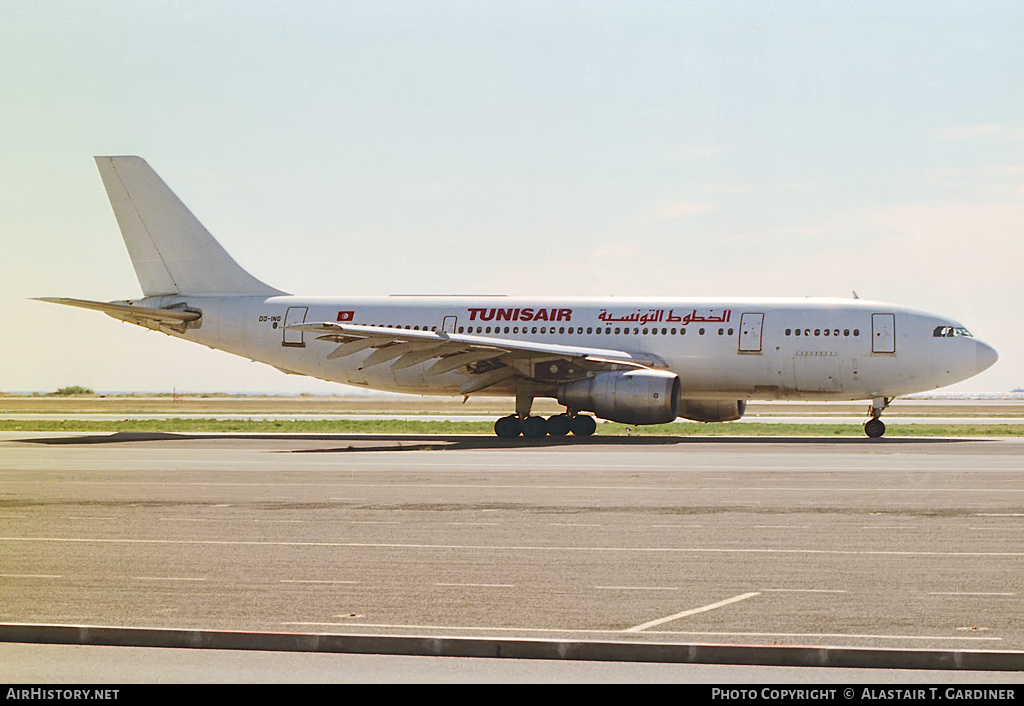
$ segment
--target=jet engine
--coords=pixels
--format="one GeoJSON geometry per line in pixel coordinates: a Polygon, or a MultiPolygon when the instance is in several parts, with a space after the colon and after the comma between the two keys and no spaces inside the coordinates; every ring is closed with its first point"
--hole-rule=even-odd
{"type": "Polygon", "coordinates": [[[681,385],[678,376],[669,372],[642,369],[625,371],[613,371],[598,373],[592,377],[568,383],[558,388],[557,397],[559,403],[574,411],[590,411],[601,418],[626,424],[660,424],[674,421],[678,415],[681,385]]]}
{"type": "Polygon", "coordinates": [[[738,420],[744,415],[746,407],[746,400],[706,400],[684,399],[680,402],[678,416],[689,420],[703,422],[721,422],[738,420]]]}

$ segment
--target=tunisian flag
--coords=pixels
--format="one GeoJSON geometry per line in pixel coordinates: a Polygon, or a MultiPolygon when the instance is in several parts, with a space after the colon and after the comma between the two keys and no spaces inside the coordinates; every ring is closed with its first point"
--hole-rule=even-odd
{"type": "Polygon", "coordinates": [[[337,315],[337,322],[349,322],[353,321],[354,317],[354,311],[339,311],[337,315]]]}

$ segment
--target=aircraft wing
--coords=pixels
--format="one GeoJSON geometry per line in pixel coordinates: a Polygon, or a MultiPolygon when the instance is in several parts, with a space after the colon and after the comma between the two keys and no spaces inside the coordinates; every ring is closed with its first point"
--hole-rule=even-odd
{"type": "Polygon", "coordinates": [[[180,309],[158,309],[136,306],[130,304],[126,302],[104,302],[67,298],[41,297],[34,300],[61,304],[83,308],[101,311],[116,319],[158,330],[163,326],[179,331],[183,330],[189,322],[198,320],[202,316],[199,312],[180,309]]]}
{"type": "Polygon", "coordinates": [[[654,368],[667,367],[665,361],[656,356],[612,349],[573,346],[486,336],[380,327],[327,322],[290,325],[286,328],[316,334],[319,339],[340,344],[327,357],[331,359],[340,358],[363,350],[374,349],[363,363],[364,368],[390,361],[392,369],[398,370],[437,358],[427,375],[438,375],[460,368],[469,370],[469,379],[460,389],[460,394],[470,394],[515,376],[548,383],[562,383],[583,377],[589,371],[622,368],[654,368]]]}

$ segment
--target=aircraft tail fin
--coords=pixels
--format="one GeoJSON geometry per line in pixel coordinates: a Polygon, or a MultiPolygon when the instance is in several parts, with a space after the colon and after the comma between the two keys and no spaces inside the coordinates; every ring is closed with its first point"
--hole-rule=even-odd
{"type": "Polygon", "coordinates": [[[200,295],[276,295],[285,293],[258,280],[237,264],[145,161],[138,156],[97,156],[96,161],[109,199],[144,294],[148,296],[183,294],[200,295]]]}

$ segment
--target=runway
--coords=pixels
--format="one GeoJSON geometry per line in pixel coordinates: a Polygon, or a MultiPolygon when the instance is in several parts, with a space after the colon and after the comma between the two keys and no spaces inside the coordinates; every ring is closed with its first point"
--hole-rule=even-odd
{"type": "Polygon", "coordinates": [[[528,443],[467,436],[437,437],[326,435],[114,434],[3,433],[0,444],[0,622],[402,635],[489,636],[567,639],[976,650],[1024,650],[1020,569],[1024,560],[1024,446],[1023,440],[602,438],[528,443]]]}

